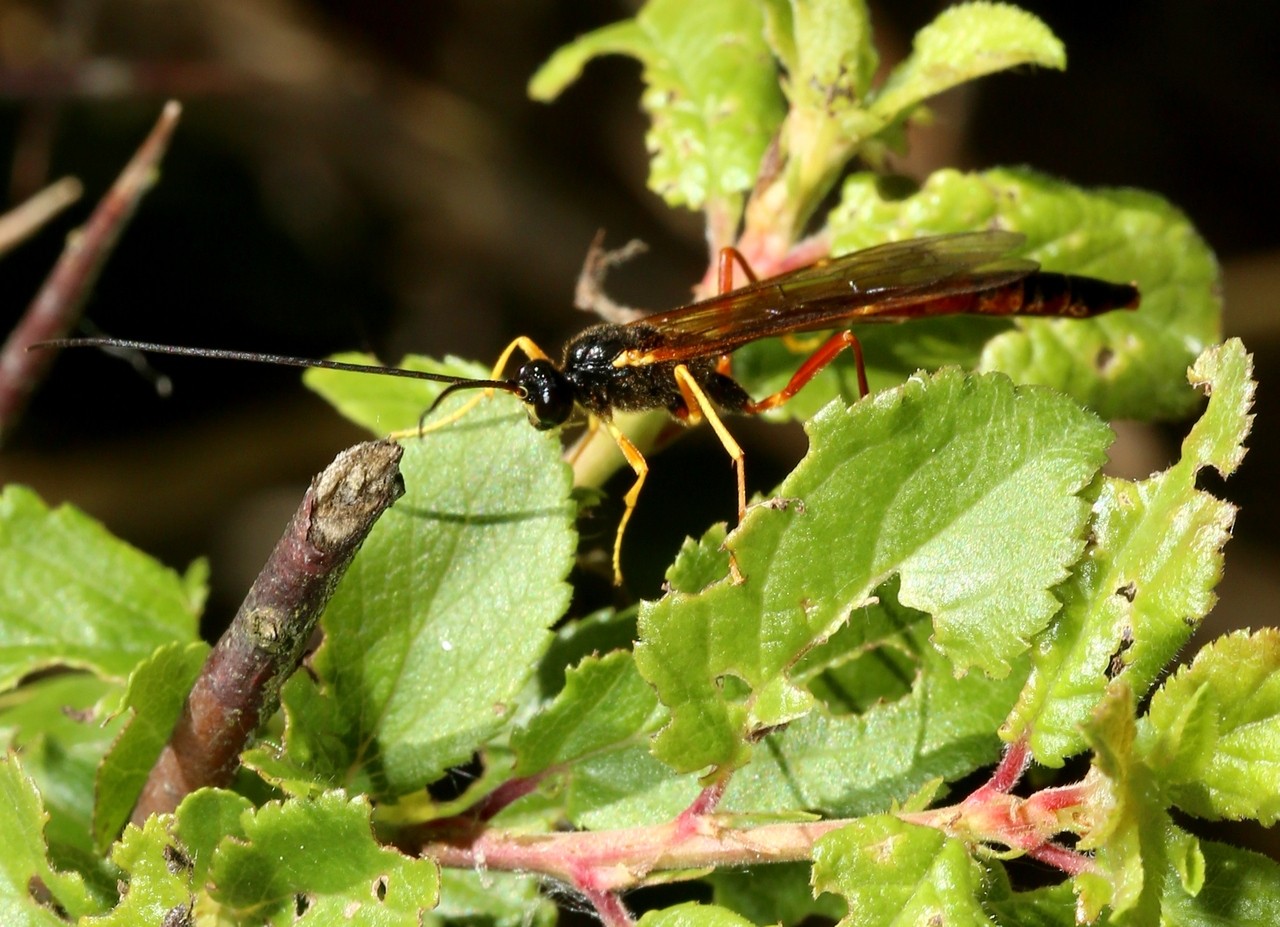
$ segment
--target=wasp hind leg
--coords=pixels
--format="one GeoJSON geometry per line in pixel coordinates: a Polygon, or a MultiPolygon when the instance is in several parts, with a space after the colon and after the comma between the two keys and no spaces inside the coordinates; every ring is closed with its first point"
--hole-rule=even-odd
{"type": "Polygon", "coordinates": [[[756,414],[781,405],[790,399],[833,361],[844,350],[849,349],[854,355],[860,398],[866,397],[869,391],[862,348],[856,336],[848,330],[833,334],[805,361],[782,389],[769,396],[748,402],[741,410],[749,414],[756,414]]]}

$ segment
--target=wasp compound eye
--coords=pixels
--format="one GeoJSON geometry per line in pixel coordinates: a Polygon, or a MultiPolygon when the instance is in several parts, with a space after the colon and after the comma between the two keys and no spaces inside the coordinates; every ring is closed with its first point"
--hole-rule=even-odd
{"type": "Polygon", "coordinates": [[[514,380],[525,393],[524,400],[527,404],[531,423],[539,429],[549,429],[563,424],[570,416],[574,407],[574,396],[572,386],[562,373],[549,361],[541,359],[531,361],[520,368],[514,380]]]}

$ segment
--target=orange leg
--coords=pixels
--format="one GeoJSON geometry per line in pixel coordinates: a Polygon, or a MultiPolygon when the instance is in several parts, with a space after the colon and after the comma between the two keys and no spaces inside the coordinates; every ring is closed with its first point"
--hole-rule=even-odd
{"type": "MultiPolygon", "coordinates": [[[[736,262],[750,283],[756,282],[758,278],[743,255],[737,249],[730,247],[725,247],[720,249],[718,256],[718,270],[717,285],[719,294],[725,294],[734,289],[733,280],[733,266],[736,262]]],[[[726,376],[732,376],[732,366],[731,355],[725,354],[720,357],[717,363],[717,371],[726,376]]]]}
{"type": "Polygon", "coordinates": [[[739,265],[749,282],[753,283],[757,281],[757,277],[745,258],[737,249],[730,247],[725,247],[720,249],[718,256],[718,291],[721,295],[729,292],[734,288],[732,280],[733,274],[733,265],[735,261],[739,265]]]}
{"type": "Polygon", "coordinates": [[[790,399],[837,357],[839,353],[847,348],[854,353],[860,396],[865,397],[869,393],[861,344],[851,331],[843,331],[833,335],[801,365],[786,386],[774,394],[748,404],[743,411],[750,413],[758,413],[778,406],[790,399]]]}

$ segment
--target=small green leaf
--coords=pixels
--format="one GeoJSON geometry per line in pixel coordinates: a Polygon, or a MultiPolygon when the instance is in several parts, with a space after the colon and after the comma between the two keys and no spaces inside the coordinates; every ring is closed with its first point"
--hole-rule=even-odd
{"type": "Polygon", "coordinates": [[[1170,846],[1180,843],[1184,837],[1171,822],[1156,783],[1156,777],[1135,752],[1136,727],[1133,693],[1122,679],[1112,685],[1083,730],[1095,752],[1094,771],[1100,775],[1100,786],[1088,804],[1097,810],[1097,818],[1078,843],[1081,850],[1095,850],[1096,869],[1076,878],[1083,918],[1092,921],[1106,904],[1119,923],[1157,923],[1159,900],[1170,846]]]}
{"type": "MultiPolygon", "coordinates": [[[[374,791],[398,795],[422,788],[450,766],[466,760],[507,722],[514,710],[514,701],[552,639],[546,630],[563,614],[570,593],[565,581],[575,548],[569,469],[562,461],[556,436],[533,430],[516,398],[503,394],[481,400],[461,421],[406,442],[401,467],[407,494],[378,521],[321,620],[327,636],[314,661],[324,695],[336,701],[345,737],[353,776],[372,776],[374,791]]],[[[401,426],[411,411],[413,425],[441,385],[424,383],[410,403],[397,391],[374,389],[362,378],[314,370],[309,382],[356,419],[384,428],[401,426]]],[[[320,776],[338,765],[339,754],[331,753],[320,776]]]]}
{"type": "Polygon", "coordinates": [[[203,887],[208,880],[218,845],[226,839],[244,842],[246,837],[245,822],[252,819],[253,804],[246,798],[230,790],[203,788],[186,795],[173,815],[173,834],[180,842],[179,849],[192,865],[192,884],[203,887]]]}
{"type": "Polygon", "coordinates": [[[106,721],[94,707],[118,689],[118,685],[85,673],[65,673],[27,682],[17,689],[0,697],[0,750],[20,751],[24,771],[38,788],[49,819],[45,831],[51,861],[62,868],[74,868],[93,881],[105,896],[114,892],[115,875],[103,873],[103,861],[91,838],[91,822],[94,809],[94,782],[100,762],[123,726],[124,718],[106,721]]]}
{"type": "Polygon", "coordinates": [[[1177,805],[1192,814],[1212,819],[1255,818],[1268,827],[1280,819],[1280,631],[1263,628],[1255,633],[1238,632],[1219,639],[1203,649],[1189,667],[1182,668],[1155,693],[1142,729],[1154,759],[1153,765],[1177,805]]]}
{"type": "Polygon", "coordinates": [[[119,903],[108,915],[88,921],[94,927],[136,927],[140,925],[165,925],[184,922],[179,919],[170,919],[170,912],[190,912],[195,901],[193,875],[189,859],[169,833],[170,818],[166,815],[149,817],[142,828],[130,824],[112,851],[112,860],[122,873],[122,896],[119,903]]]}
{"type": "Polygon", "coordinates": [[[935,643],[960,668],[975,666],[1002,676],[1059,607],[1049,591],[1079,554],[1087,507],[1076,497],[1101,463],[1110,431],[1061,397],[1045,391],[1016,389],[1002,377],[968,378],[950,370],[846,409],[835,404],[809,423],[811,450],[777,495],[804,500],[804,507],[753,508],[727,542],[745,582],[721,581],[692,596],[677,592],[641,609],[637,665],[672,711],[672,721],[655,742],[657,754],[683,772],[713,765],[741,765],[754,735],[805,714],[813,699],[788,679],[795,661],[837,631],[887,577],[900,574],[902,604],[934,615],[935,643]]]}
{"type": "Polygon", "coordinates": [[[1222,548],[1229,536],[1236,509],[1196,488],[1196,475],[1205,466],[1238,462],[1250,419],[1245,413],[1253,390],[1248,358],[1238,340],[1207,351],[1192,372],[1210,395],[1209,405],[1184,442],[1182,459],[1164,472],[1138,483],[1108,478],[1099,484],[1087,559],[1060,591],[1064,608],[1035,651],[1035,672],[1002,735],[1012,740],[1030,728],[1031,742],[1037,761],[1053,766],[1082,748],[1079,726],[1096,705],[1110,678],[1121,672],[1135,691],[1145,693],[1214,604],[1212,590],[1222,575],[1222,548]]]}
{"type": "Polygon", "coordinates": [[[984,907],[990,914],[993,922],[1001,927],[1079,927],[1075,915],[1076,901],[1074,889],[1070,881],[1028,891],[1013,891],[1003,867],[990,867],[988,871],[989,879],[987,896],[983,899],[984,907]]]}
{"type": "Polygon", "coordinates": [[[1223,927],[1227,925],[1259,925],[1280,923],[1280,865],[1274,860],[1257,853],[1219,843],[1205,842],[1201,844],[1204,863],[1203,887],[1196,893],[1186,891],[1177,872],[1171,869],[1166,874],[1162,904],[1162,923],[1184,927],[1223,927]]]}
{"type": "Polygon", "coordinates": [[[782,118],[782,100],[773,59],[762,35],[763,24],[759,4],[748,0],[648,0],[634,20],[611,25],[581,37],[561,49],[533,76],[528,89],[534,99],[549,101],[576,79],[589,59],[606,54],[624,54],[637,58],[643,65],[646,88],[640,102],[653,121],[645,142],[653,157],[648,185],[671,205],[695,209],[714,206],[736,216],[741,193],[754,185],[764,150],[782,118]]]}
{"type": "Polygon", "coordinates": [[[112,712],[127,713],[128,721],[99,768],[97,778],[98,801],[94,813],[94,841],[100,849],[108,848],[128,819],[153,765],[169,738],[183,707],[187,695],[202,666],[209,649],[204,643],[182,645],[174,643],[160,648],[131,674],[125,693],[112,712]]]}
{"type": "Polygon", "coordinates": [[[636,826],[669,820],[692,801],[699,789],[693,777],[673,777],[671,770],[652,757],[648,749],[649,737],[666,716],[650,686],[638,675],[630,652],[614,652],[601,658],[589,657],[568,672],[564,689],[553,702],[512,735],[512,746],[518,757],[515,773],[524,777],[553,770],[566,793],[565,814],[576,825],[594,828],[636,826]]]}
{"type": "Polygon", "coordinates": [[[647,912],[639,921],[640,927],[755,927],[752,923],[734,912],[722,907],[694,902],[687,902],[667,908],[647,912]]]}
{"type": "Polygon", "coordinates": [[[664,715],[653,691],[637,672],[630,653],[616,652],[600,658],[588,658],[567,673],[565,688],[554,701],[513,734],[512,746],[518,757],[514,773],[519,776],[530,776],[602,751],[644,741],[664,715]]]}
{"type": "Polygon", "coordinates": [[[847,899],[849,913],[840,922],[840,927],[887,927],[909,924],[989,924],[978,902],[984,883],[984,870],[969,854],[963,844],[933,829],[915,826],[886,815],[865,818],[821,838],[814,848],[813,884],[815,892],[832,892],[847,899]]]}
{"type": "Polygon", "coordinates": [[[787,96],[792,109],[809,109],[830,117],[863,105],[880,59],[872,42],[873,37],[869,11],[864,0],[810,0],[806,2],[784,3],[780,0],[766,5],[769,42],[787,69],[787,96]]]}
{"type": "Polygon", "coordinates": [[[445,869],[441,871],[440,905],[424,917],[422,927],[468,924],[477,927],[554,927],[557,921],[557,905],[541,892],[538,878],[504,872],[445,869]]]}
{"type": "Polygon", "coordinates": [[[26,777],[16,756],[11,754],[0,759],[0,833],[4,833],[5,849],[0,855],[0,922],[17,927],[59,927],[66,923],[51,906],[47,906],[32,895],[33,888],[42,885],[57,905],[73,918],[96,913],[102,909],[87,890],[80,875],[55,871],[47,857],[44,830],[47,819],[39,794],[30,779],[26,777]]]}
{"type": "Polygon", "coordinates": [[[219,847],[210,872],[212,898],[247,922],[248,918],[272,924],[343,923],[417,926],[437,902],[439,870],[431,860],[409,858],[376,842],[371,829],[369,804],[366,798],[348,799],[342,792],[331,792],[316,798],[271,802],[244,818],[244,839],[227,839],[219,847]],[[304,899],[305,916],[295,921],[299,898],[304,899]]]}
{"type": "Polygon", "coordinates": [[[728,532],[725,523],[717,523],[707,530],[699,540],[686,539],[671,566],[665,574],[666,582],[672,590],[692,595],[728,574],[730,557],[723,545],[728,532]]]}
{"type": "Polygon", "coordinates": [[[970,80],[1019,66],[1034,65],[1062,70],[1066,67],[1065,48],[1043,22],[1023,9],[999,3],[971,2],[950,7],[916,34],[911,54],[898,64],[874,97],[869,110],[887,122],[900,118],[923,100],[970,80]]]}
{"type": "Polygon", "coordinates": [[[811,884],[812,867],[808,862],[769,865],[748,870],[720,868],[707,877],[713,888],[713,900],[717,905],[731,909],[756,924],[798,925],[809,917],[816,916],[834,922],[844,915],[845,905],[834,896],[824,893],[815,899],[811,884]]]}
{"type": "Polygon", "coordinates": [[[263,739],[242,754],[242,763],[274,786],[294,797],[312,796],[343,785],[362,790],[373,788],[367,776],[353,775],[352,765],[360,746],[341,704],[322,689],[315,679],[306,673],[295,673],[284,685],[280,694],[280,705],[286,722],[282,744],[270,739],[263,739]]]}
{"type": "Polygon", "coordinates": [[[0,690],[11,687],[25,675],[54,666],[82,668],[120,682],[158,647],[171,642],[187,643],[197,640],[197,621],[204,590],[109,534],[100,524],[68,505],[50,511],[29,489],[8,485],[0,496],[0,586],[5,594],[0,603],[0,690]]]}

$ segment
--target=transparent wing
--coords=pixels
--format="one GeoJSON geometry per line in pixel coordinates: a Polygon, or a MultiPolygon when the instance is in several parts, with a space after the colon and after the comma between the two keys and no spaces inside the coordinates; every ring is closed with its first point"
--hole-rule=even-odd
{"type": "Polygon", "coordinates": [[[631,324],[652,326],[661,336],[661,344],[645,354],[649,361],[676,360],[727,353],[753,340],[790,333],[835,328],[846,322],[897,321],[929,314],[926,303],[954,295],[982,291],[1015,282],[1038,270],[1037,262],[1006,256],[1008,251],[1022,243],[1023,235],[1003,230],[988,230],[892,242],[814,264],[676,309],[652,315],[631,324]]]}

